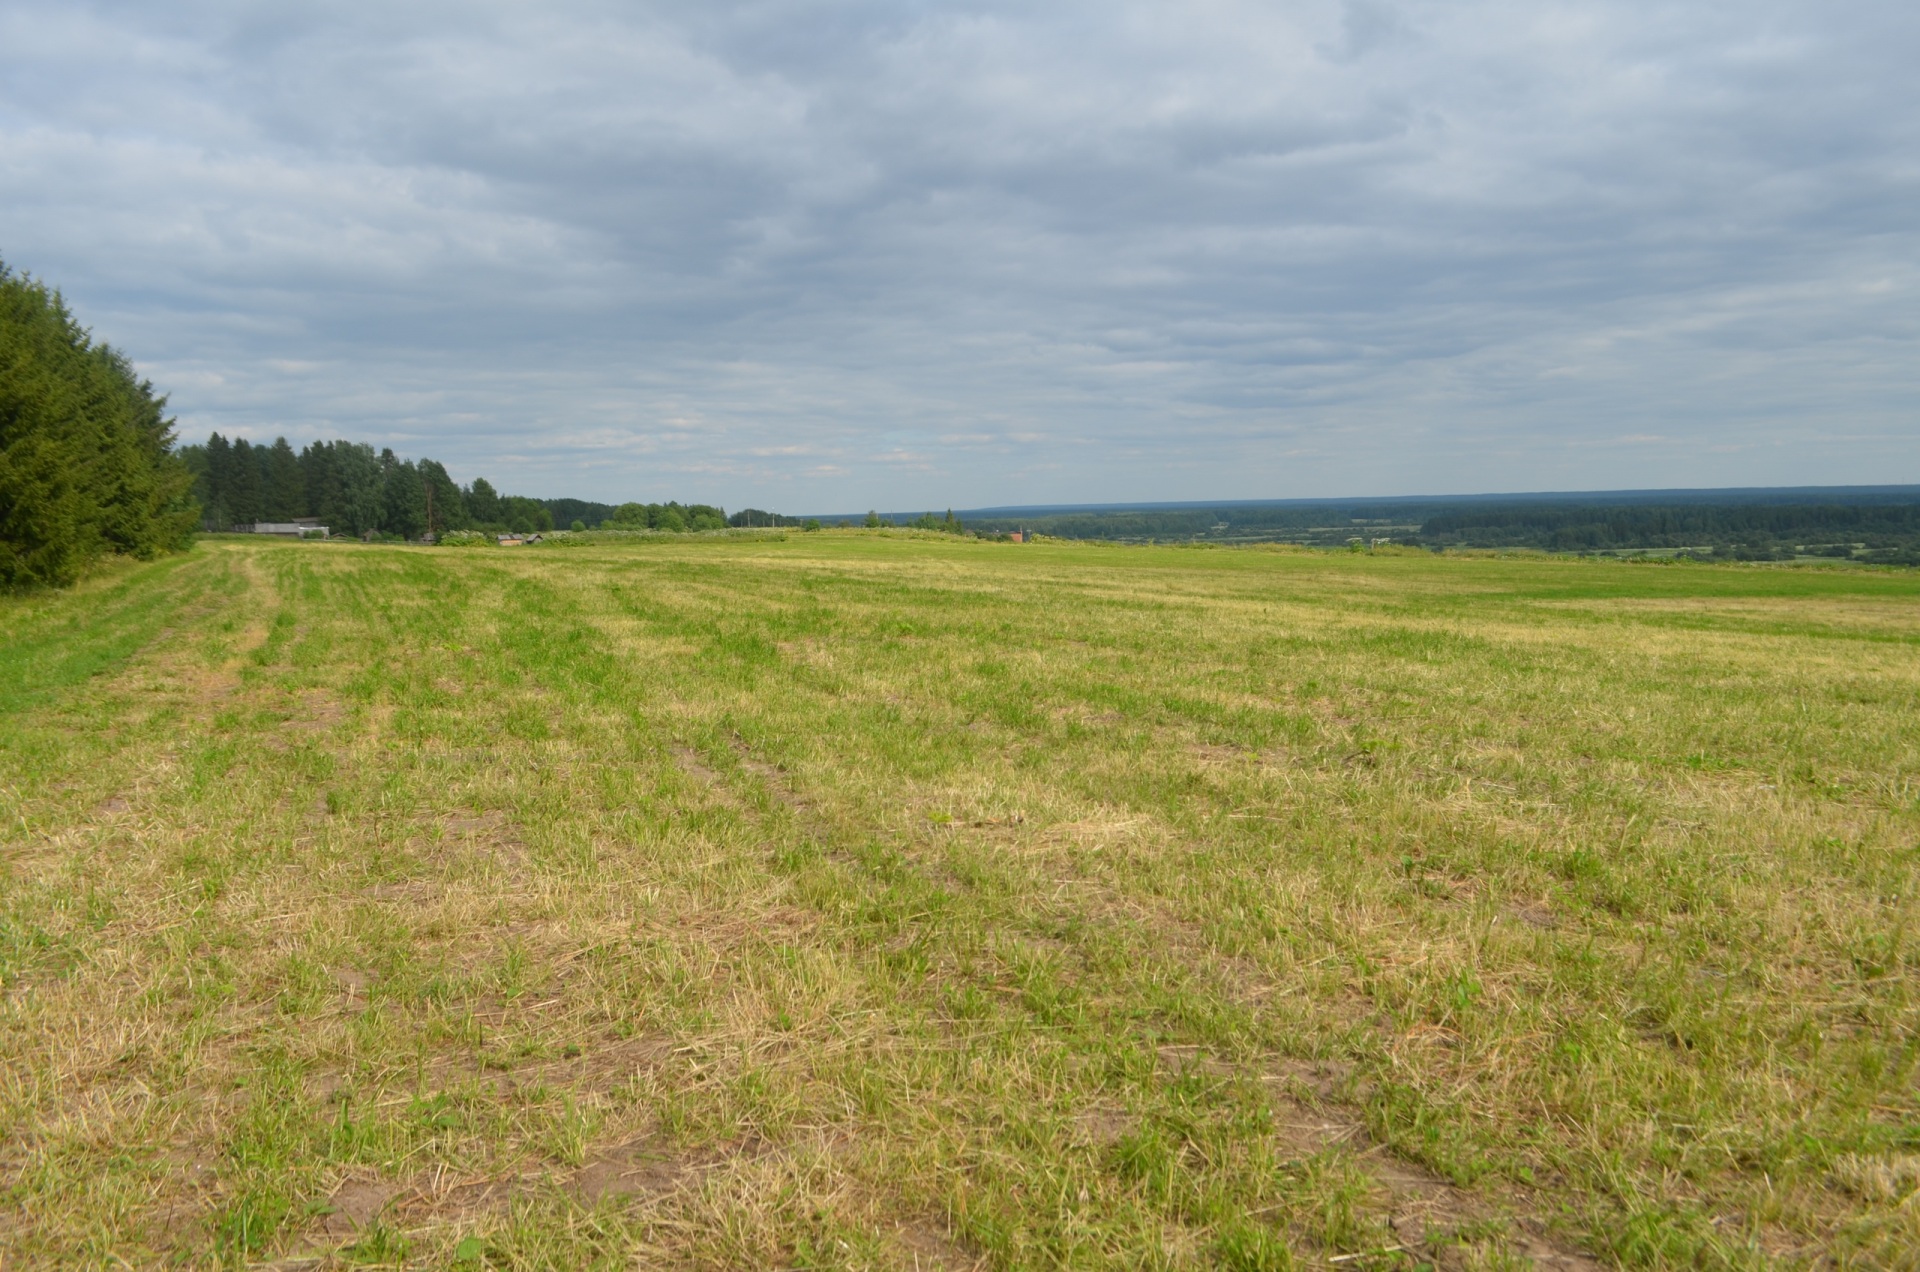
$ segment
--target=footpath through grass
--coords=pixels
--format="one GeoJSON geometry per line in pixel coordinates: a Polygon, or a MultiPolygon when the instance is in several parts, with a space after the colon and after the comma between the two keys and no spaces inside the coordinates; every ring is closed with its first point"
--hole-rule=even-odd
{"type": "Polygon", "coordinates": [[[1897,574],[991,544],[832,533],[506,551],[221,542],[0,611],[0,1264],[217,1265],[1415,1268],[1920,1265],[1920,923],[1920,577],[1897,574]]]}

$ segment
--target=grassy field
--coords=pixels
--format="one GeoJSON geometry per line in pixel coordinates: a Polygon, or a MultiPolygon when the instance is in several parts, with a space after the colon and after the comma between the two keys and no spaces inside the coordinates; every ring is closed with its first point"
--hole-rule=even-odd
{"type": "Polygon", "coordinates": [[[56,594],[0,601],[0,1264],[1241,1268],[1920,1266],[1920,904],[1920,574],[1007,544],[832,532],[506,551],[219,542],[56,594]]]}

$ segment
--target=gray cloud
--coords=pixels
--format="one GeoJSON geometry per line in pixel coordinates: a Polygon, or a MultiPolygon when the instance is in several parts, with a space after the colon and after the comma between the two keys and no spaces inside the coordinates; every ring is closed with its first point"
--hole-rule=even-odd
{"type": "Polygon", "coordinates": [[[0,15],[0,255],[62,285],[86,317],[169,390],[188,433],[369,437],[533,493],[700,498],[801,508],[1647,485],[1920,481],[1916,279],[1920,17],[1903,5],[1538,3],[877,4],[61,5],[13,0],[0,15]]]}

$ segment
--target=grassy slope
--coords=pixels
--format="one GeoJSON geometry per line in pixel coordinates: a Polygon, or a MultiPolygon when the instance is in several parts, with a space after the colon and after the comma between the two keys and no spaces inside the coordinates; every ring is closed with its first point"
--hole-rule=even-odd
{"type": "Polygon", "coordinates": [[[0,607],[0,1259],[245,1260],[330,1250],[345,1258],[533,1266],[670,1261],[828,1266],[1232,1266],[1458,1264],[1911,1262],[1920,1238],[1913,941],[1920,800],[1920,580],[1908,575],[955,543],[835,534],[516,552],[219,543],[58,596],[0,607]]]}

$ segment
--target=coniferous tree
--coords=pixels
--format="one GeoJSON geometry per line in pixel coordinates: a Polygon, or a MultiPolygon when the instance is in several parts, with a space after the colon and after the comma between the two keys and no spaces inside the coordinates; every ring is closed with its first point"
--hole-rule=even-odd
{"type": "Polygon", "coordinates": [[[262,520],[261,477],[260,464],[254,448],[244,437],[232,441],[227,472],[221,495],[235,524],[248,525],[262,520]]]}
{"type": "Polygon", "coordinates": [[[426,499],[420,471],[414,463],[399,460],[390,449],[384,449],[380,457],[383,479],[381,519],[379,528],[384,532],[408,539],[419,539],[426,529],[426,499]]]}
{"type": "Polygon", "coordinates": [[[224,500],[224,485],[231,461],[231,449],[226,439],[215,431],[205,445],[183,448],[183,457],[195,474],[194,497],[202,504],[201,528],[210,531],[226,531],[233,523],[224,500]]]}
{"type": "Polygon", "coordinates": [[[437,536],[450,530],[466,529],[471,523],[466,501],[458,485],[452,480],[443,466],[434,460],[422,459],[418,466],[422,480],[427,492],[430,511],[429,532],[437,536]]]}
{"type": "Polygon", "coordinates": [[[93,341],[54,291],[0,264],[0,587],[70,583],[92,558],[112,552],[147,557],[184,545],[198,515],[190,494],[192,474],[173,452],[173,421],[165,415],[165,402],[118,351],[93,341]]]}
{"type": "Polygon", "coordinates": [[[346,532],[346,527],[339,514],[342,503],[340,475],[332,453],[333,443],[315,442],[303,447],[298,456],[303,488],[303,501],[309,513],[333,530],[346,532]]]}
{"type": "Polygon", "coordinates": [[[473,524],[490,527],[502,524],[500,498],[494,487],[484,478],[475,478],[466,494],[467,508],[473,524]]]}
{"type": "Polygon", "coordinates": [[[283,435],[276,439],[271,448],[258,448],[263,474],[262,490],[263,520],[278,522],[289,522],[308,515],[303,477],[297,457],[283,435]]]}
{"type": "Polygon", "coordinates": [[[380,527],[384,505],[385,476],[379,457],[369,445],[338,441],[312,444],[302,452],[301,463],[306,479],[309,514],[319,518],[335,532],[359,536],[380,527]]]}

